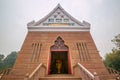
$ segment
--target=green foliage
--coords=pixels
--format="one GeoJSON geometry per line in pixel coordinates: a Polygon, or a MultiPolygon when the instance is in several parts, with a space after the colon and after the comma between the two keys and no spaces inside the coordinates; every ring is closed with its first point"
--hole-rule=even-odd
{"type": "Polygon", "coordinates": [[[4,56],[3,54],[0,54],[0,62],[3,60],[4,56]]]}
{"type": "Polygon", "coordinates": [[[107,54],[106,54],[105,58],[104,63],[107,67],[110,67],[118,71],[120,71],[120,34],[116,36],[115,36],[113,40],[112,41],[116,46],[117,47],[113,48],[111,53],[107,54]]]}
{"type": "Polygon", "coordinates": [[[0,62],[0,69],[12,68],[18,54],[18,52],[14,51],[12,52],[8,55],[6,55],[8,56],[1,61],[3,62],[0,62]]]}
{"type": "Polygon", "coordinates": [[[104,63],[107,67],[110,67],[116,70],[120,71],[120,50],[118,51],[113,51],[112,53],[106,54],[105,58],[104,63]]]}
{"type": "Polygon", "coordinates": [[[119,35],[115,36],[113,40],[111,40],[116,46],[115,50],[116,49],[120,49],[120,34],[117,34],[119,35]]]}

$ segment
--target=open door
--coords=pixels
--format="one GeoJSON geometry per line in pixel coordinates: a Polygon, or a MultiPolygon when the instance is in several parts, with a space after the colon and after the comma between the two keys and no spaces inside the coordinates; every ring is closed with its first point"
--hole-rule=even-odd
{"type": "Polygon", "coordinates": [[[50,57],[49,60],[50,58],[49,62],[50,60],[49,65],[48,74],[71,74],[70,57],[69,59],[69,50],[68,46],[65,45],[64,42],[61,37],[58,37],[55,41],[54,45],[52,47],[51,45],[50,51],[51,49],[50,53],[50,57]]]}

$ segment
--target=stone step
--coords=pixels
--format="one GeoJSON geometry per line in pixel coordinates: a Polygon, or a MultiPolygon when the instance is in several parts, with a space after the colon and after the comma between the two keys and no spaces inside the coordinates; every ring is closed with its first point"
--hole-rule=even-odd
{"type": "Polygon", "coordinates": [[[70,78],[62,77],[42,77],[38,79],[41,80],[82,80],[82,78],[76,77],[68,77],[70,78]]]}
{"type": "Polygon", "coordinates": [[[77,77],[69,74],[61,74],[59,75],[55,74],[53,75],[49,75],[44,77],[40,77],[39,80],[82,80],[82,78],[81,77],[77,77]]]}

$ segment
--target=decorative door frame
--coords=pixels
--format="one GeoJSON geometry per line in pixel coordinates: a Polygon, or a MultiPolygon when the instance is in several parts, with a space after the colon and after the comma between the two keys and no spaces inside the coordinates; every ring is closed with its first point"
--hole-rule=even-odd
{"type": "Polygon", "coordinates": [[[71,64],[70,60],[69,47],[68,46],[64,44],[64,41],[59,35],[55,41],[54,42],[54,46],[53,44],[50,48],[50,54],[49,59],[48,63],[49,61],[48,66],[48,74],[50,74],[50,70],[51,60],[51,56],[53,51],[59,52],[66,51],[68,56],[67,59],[68,57],[68,74],[71,74],[71,64]]]}

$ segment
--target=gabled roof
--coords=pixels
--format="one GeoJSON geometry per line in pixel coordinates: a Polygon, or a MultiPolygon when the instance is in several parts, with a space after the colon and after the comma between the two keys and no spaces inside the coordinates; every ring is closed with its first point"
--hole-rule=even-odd
{"type": "MultiPolygon", "coordinates": [[[[84,26],[84,23],[82,23],[73,17],[62,8],[60,4],[58,4],[48,15],[41,19],[37,22],[32,21],[34,27],[35,26],[36,26],[40,24],[46,20],[59,9],[61,11],[73,21],[81,26],[84,26]]],[[[31,23],[31,22],[30,21],[30,23],[31,23]]],[[[28,24],[29,26],[29,23],[28,24]]]]}
{"type": "MultiPolygon", "coordinates": [[[[85,21],[81,22],[79,21],[73,17],[62,8],[60,4],[58,4],[48,15],[36,22],[34,21],[32,21],[27,24],[28,28],[29,29],[33,29],[34,27],[34,30],[36,25],[37,27],[37,29],[36,27],[37,30],[39,25],[39,28],[42,27],[46,28],[45,27],[46,26],[45,24],[45,26],[43,26],[44,22],[46,24],[47,23],[47,24],[55,23],[55,24],[60,22],[49,22],[49,19],[51,19],[51,16],[53,18],[53,16],[57,14],[58,12],[58,11],[62,13],[58,16],[60,16],[63,15],[71,21],[67,22],[63,22],[59,24],[65,24],[65,23],[69,24],[73,23],[73,24],[77,24],[73,26],[73,25],[71,26],[75,27],[74,28],[79,26],[80,29],[90,29],[90,24],[89,23],[85,21]]],[[[48,26],[50,25],[48,25],[47,26],[46,29],[48,26]]],[[[64,27],[66,25],[62,26],[64,27]]],[[[55,19],[56,21],[56,18],[53,19],[55,19]]],[[[59,17],[58,19],[60,19],[59,17]]],[[[62,19],[64,19],[63,17],[62,19]]],[[[67,26],[69,26],[68,24],[67,26]]],[[[53,28],[53,25],[52,26],[53,28]]],[[[61,28],[62,28],[62,27],[61,26],[61,28]]]]}
{"type": "Polygon", "coordinates": [[[62,8],[60,4],[58,4],[48,15],[34,24],[35,25],[37,25],[41,23],[47,19],[49,18],[47,17],[49,17],[54,13],[58,10],[56,9],[59,9],[72,20],[76,22],[78,24],[82,26],[82,25],[83,24],[74,18],[62,8]]]}

